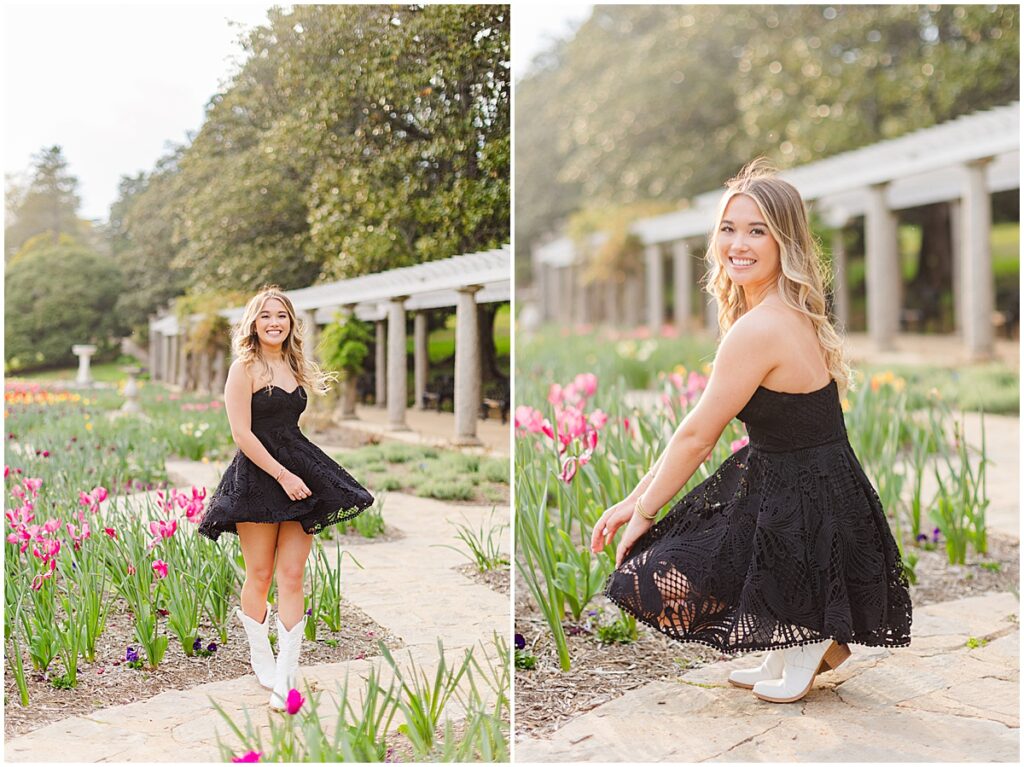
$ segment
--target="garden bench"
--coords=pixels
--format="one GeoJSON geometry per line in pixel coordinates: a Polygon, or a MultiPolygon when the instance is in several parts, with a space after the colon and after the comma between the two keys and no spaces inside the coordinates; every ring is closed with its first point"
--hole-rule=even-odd
{"type": "Polygon", "coordinates": [[[485,421],[488,417],[491,409],[495,409],[499,411],[502,424],[507,424],[510,407],[510,389],[509,382],[506,378],[502,382],[490,385],[482,398],[480,409],[480,418],[485,421]]]}
{"type": "Polygon", "coordinates": [[[422,395],[422,408],[427,409],[435,405],[437,412],[442,412],[442,404],[446,401],[450,401],[454,410],[454,378],[451,376],[442,376],[432,381],[422,395]]]}

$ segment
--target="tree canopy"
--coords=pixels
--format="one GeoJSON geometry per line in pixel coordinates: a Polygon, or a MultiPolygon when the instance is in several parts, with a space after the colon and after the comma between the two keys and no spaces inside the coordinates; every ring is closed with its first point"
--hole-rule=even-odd
{"type": "MultiPolygon", "coordinates": [[[[138,195],[130,182],[122,193],[123,208],[149,204],[168,213],[158,232],[149,232],[148,242],[161,241],[160,260],[186,276],[187,290],[255,289],[269,281],[290,289],[497,246],[509,239],[509,19],[507,6],[297,6],[290,11],[270,10],[267,24],[252,31],[243,41],[247,59],[228,87],[210,101],[203,127],[167,170],[147,179],[138,195]]],[[[125,214],[120,231],[123,241],[133,243],[150,224],[125,214]]]]}
{"type": "Polygon", "coordinates": [[[562,225],[571,212],[586,206],[634,204],[646,200],[679,200],[717,188],[750,158],[763,154],[785,169],[1017,99],[1019,90],[1019,10],[1017,6],[945,5],[606,6],[598,6],[574,36],[534,61],[534,70],[517,84],[516,258],[525,261],[534,242],[562,225]]]}
{"type": "Polygon", "coordinates": [[[7,220],[5,224],[5,262],[29,240],[35,236],[47,234],[54,243],[63,235],[75,235],[82,232],[82,224],[76,214],[80,202],[77,192],[77,179],[69,173],[67,161],[60,146],[52,146],[40,150],[33,158],[32,178],[24,188],[8,183],[7,220]]]}

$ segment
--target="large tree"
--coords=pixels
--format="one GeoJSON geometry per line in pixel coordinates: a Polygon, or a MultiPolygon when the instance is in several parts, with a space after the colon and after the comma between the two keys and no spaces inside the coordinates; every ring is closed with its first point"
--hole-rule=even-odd
{"type": "Polygon", "coordinates": [[[272,10],[267,25],[254,30],[245,41],[248,58],[229,88],[211,101],[205,124],[180,160],[184,243],[173,264],[189,271],[191,289],[254,288],[269,280],[288,288],[306,286],[317,279],[347,277],[496,246],[509,239],[509,20],[506,6],[299,6],[288,12],[272,10]]]}
{"type": "Polygon", "coordinates": [[[53,242],[58,242],[60,235],[75,235],[80,233],[81,226],[76,213],[80,202],[77,192],[77,180],[69,171],[67,162],[59,145],[40,150],[33,158],[32,178],[23,189],[14,184],[8,184],[8,193],[12,198],[7,207],[8,219],[5,226],[5,260],[9,258],[31,238],[41,234],[50,234],[53,242]]]}

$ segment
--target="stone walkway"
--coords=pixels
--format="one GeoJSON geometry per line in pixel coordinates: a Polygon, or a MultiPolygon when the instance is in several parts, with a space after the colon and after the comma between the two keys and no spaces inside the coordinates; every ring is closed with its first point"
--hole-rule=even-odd
{"type": "MultiPolygon", "coordinates": [[[[366,432],[382,438],[416,444],[447,448],[453,448],[452,441],[455,431],[455,419],[452,413],[411,408],[406,411],[406,422],[409,427],[408,431],[390,431],[387,409],[364,405],[357,405],[358,420],[337,421],[335,425],[342,428],[366,432]]],[[[460,451],[508,456],[510,452],[511,412],[510,421],[503,425],[498,417],[477,421],[477,436],[483,445],[475,448],[458,447],[460,451]]]]}
{"type": "MultiPolygon", "coordinates": [[[[343,568],[343,596],[403,640],[405,646],[393,656],[406,669],[410,658],[432,679],[438,662],[437,640],[442,639],[449,665],[461,659],[465,648],[476,647],[475,654],[486,668],[484,654],[495,660],[493,634],[510,635],[509,598],[470,580],[454,569],[468,560],[442,544],[460,545],[451,522],[468,520],[475,528],[490,518],[491,506],[453,506],[437,501],[389,492],[384,503],[384,520],[404,534],[397,540],[351,548],[364,569],[358,569],[346,558],[343,568]]],[[[216,734],[227,739],[228,728],[209,702],[212,697],[238,722],[243,722],[246,710],[255,723],[267,721],[267,694],[251,675],[228,681],[211,683],[180,691],[168,691],[145,701],[107,708],[89,715],[69,718],[7,741],[4,760],[15,762],[204,762],[221,760],[216,734]]],[[[327,721],[333,721],[336,709],[330,700],[348,673],[353,695],[359,696],[370,667],[379,667],[385,686],[392,677],[389,666],[380,658],[302,668],[303,676],[323,693],[321,705],[327,721]]],[[[178,461],[167,464],[172,482],[184,488],[195,485],[208,487],[217,480],[217,470],[201,463],[178,461]]],[[[460,708],[453,700],[448,711],[457,718],[460,708]]],[[[404,721],[398,713],[394,725],[404,721]]]]}
{"type": "Polygon", "coordinates": [[[890,650],[852,646],[853,656],[836,670],[819,676],[811,693],[796,704],[771,704],[725,682],[730,669],[759,664],[761,653],[687,672],[679,682],[657,682],[635,690],[578,717],[547,738],[524,738],[514,745],[516,762],[701,762],[705,761],[790,762],[1019,762],[1019,602],[1012,594],[994,594],[927,606],[914,612],[912,646],[890,650]],[[967,643],[973,638],[979,646],[972,649],[967,643]]]}

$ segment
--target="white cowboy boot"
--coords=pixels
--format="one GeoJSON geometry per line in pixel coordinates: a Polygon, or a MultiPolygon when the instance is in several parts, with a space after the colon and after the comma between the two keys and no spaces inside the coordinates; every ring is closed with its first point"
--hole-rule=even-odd
{"type": "Polygon", "coordinates": [[[271,645],[268,636],[271,604],[267,603],[265,616],[261,624],[247,615],[240,608],[235,611],[244,628],[249,642],[251,666],[261,686],[267,689],[272,689],[274,685],[276,664],[271,645]]]}
{"type": "Polygon", "coordinates": [[[288,692],[298,684],[298,664],[300,648],[307,616],[304,614],[291,630],[286,630],[278,614],[277,618],[278,638],[278,652],[274,685],[269,704],[272,709],[283,712],[286,708],[288,692]]]}
{"type": "Polygon", "coordinates": [[[751,669],[739,669],[731,671],[728,676],[728,682],[735,686],[747,689],[752,689],[755,683],[767,680],[778,679],[782,677],[783,669],[783,652],[779,650],[770,650],[759,667],[751,669]]]}
{"type": "Polygon", "coordinates": [[[828,639],[819,642],[788,648],[783,651],[784,665],[781,679],[761,681],[754,684],[753,689],[754,695],[763,700],[776,703],[788,703],[800,700],[807,694],[813,685],[816,674],[826,666],[833,669],[837,667],[851,655],[847,645],[828,639]]]}

